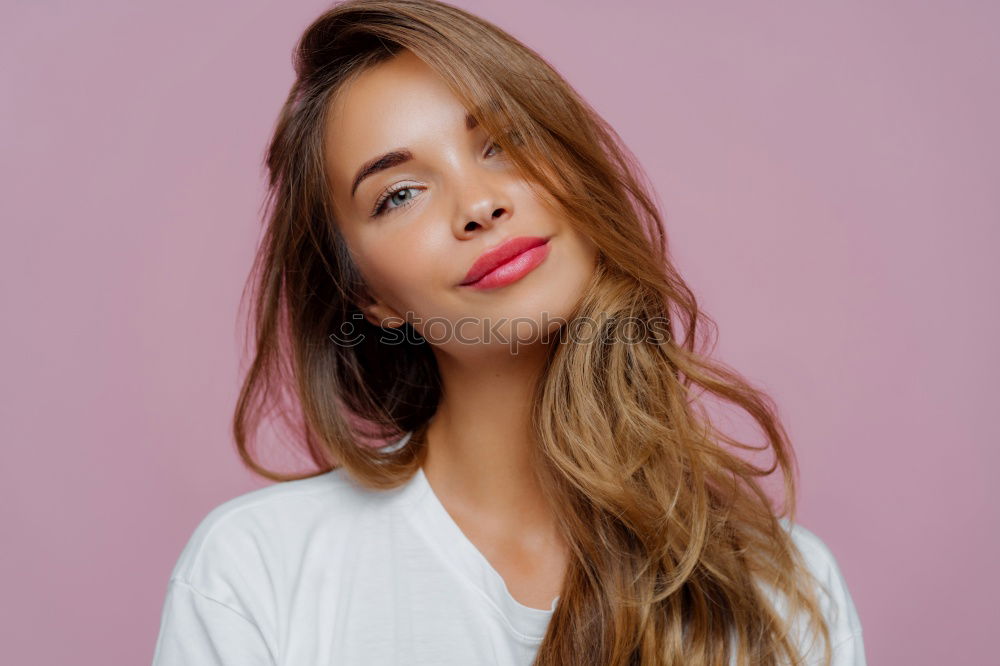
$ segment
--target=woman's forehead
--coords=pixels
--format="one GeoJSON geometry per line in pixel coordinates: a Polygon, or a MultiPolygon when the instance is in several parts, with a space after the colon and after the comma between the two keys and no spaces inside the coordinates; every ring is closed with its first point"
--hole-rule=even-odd
{"type": "Polygon", "coordinates": [[[362,73],[342,89],[332,101],[325,129],[324,147],[331,185],[348,189],[358,168],[378,156],[392,151],[409,150],[416,153],[468,132],[467,110],[437,74],[415,56],[397,56],[362,73]]]}
{"type": "Polygon", "coordinates": [[[399,55],[390,60],[373,66],[360,74],[338,91],[331,103],[330,112],[327,116],[327,135],[341,143],[360,140],[379,141],[385,134],[387,139],[398,139],[413,128],[424,128],[428,125],[442,125],[448,121],[465,116],[465,109],[440,76],[415,56],[399,55]]]}

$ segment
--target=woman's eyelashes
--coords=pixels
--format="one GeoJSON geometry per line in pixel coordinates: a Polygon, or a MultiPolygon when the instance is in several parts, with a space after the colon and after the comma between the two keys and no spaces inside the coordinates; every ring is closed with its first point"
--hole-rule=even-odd
{"type": "Polygon", "coordinates": [[[492,142],[488,147],[487,154],[489,154],[490,150],[496,148],[497,150],[501,150],[501,149],[498,143],[494,142],[492,142]]]}
{"type": "MultiPolygon", "coordinates": [[[[372,210],[371,217],[379,217],[393,211],[404,207],[410,204],[415,197],[411,194],[403,198],[401,203],[387,208],[386,203],[392,203],[397,194],[409,191],[416,191],[421,188],[411,185],[397,185],[391,187],[382,193],[378,198],[372,210]]],[[[496,154],[493,150],[502,151],[498,143],[492,142],[488,145],[486,157],[490,157],[496,154]]]]}
{"type": "Polygon", "coordinates": [[[396,194],[407,191],[420,189],[414,186],[405,185],[403,186],[395,186],[386,191],[380,196],[375,205],[372,213],[372,217],[378,217],[394,210],[407,206],[414,198],[412,194],[404,198],[402,203],[396,206],[390,208],[386,208],[386,203],[392,201],[396,194]]]}

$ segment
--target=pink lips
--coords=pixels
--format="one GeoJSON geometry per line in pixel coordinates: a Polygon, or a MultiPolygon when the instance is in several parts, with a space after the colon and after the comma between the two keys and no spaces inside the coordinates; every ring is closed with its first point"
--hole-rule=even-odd
{"type": "Polygon", "coordinates": [[[484,288],[502,286],[518,280],[542,262],[550,249],[547,238],[523,236],[511,239],[483,253],[474,263],[460,285],[484,288]]]}

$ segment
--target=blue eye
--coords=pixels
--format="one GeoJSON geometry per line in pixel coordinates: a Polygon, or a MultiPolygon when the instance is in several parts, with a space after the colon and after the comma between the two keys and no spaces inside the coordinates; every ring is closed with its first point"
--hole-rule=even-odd
{"type": "Polygon", "coordinates": [[[373,209],[372,217],[377,217],[383,215],[388,212],[407,206],[415,197],[411,194],[400,199],[394,199],[395,195],[405,192],[418,190],[418,188],[411,186],[404,186],[388,190],[380,196],[373,209]],[[395,201],[399,204],[392,207],[386,208],[385,203],[391,201],[395,201]]]}

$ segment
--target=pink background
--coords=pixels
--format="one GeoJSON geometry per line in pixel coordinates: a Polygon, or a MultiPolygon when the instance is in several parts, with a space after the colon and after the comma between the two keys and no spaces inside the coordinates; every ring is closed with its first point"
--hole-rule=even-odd
{"type": "MultiPolygon", "coordinates": [[[[644,164],[664,206],[674,253],[705,309],[721,325],[718,355],[775,396],[802,464],[801,522],[823,538],[836,555],[859,608],[870,664],[994,664],[1000,516],[988,482],[998,479],[998,249],[1000,162],[999,10],[990,2],[548,2],[458,3],[505,27],[550,60],[616,129],[644,164]]],[[[259,234],[263,147],[292,78],[290,51],[301,30],[327,5],[322,2],[51,2],[6,2],[0,12],[3,270],[3,478],[0,619],[5,664],[138,664],[150,661],[168,574],[196,523],[216,504],[262,484],[238,463],[228,428],[238,384],[241,325],[236,308],[259,234]]]]}

